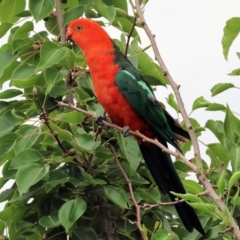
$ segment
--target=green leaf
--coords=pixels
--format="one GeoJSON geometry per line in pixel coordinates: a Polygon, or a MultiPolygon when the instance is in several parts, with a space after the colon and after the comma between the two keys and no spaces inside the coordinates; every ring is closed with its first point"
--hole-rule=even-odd
{"type": "Polygon", "coordinates": [[[31,163],[33,164],[25,165],[23,166],[18,169],[16,176],[16,182],[20,196],[24,193],[26,193],[28,192],[30,187],[38,182],[47,174],[49,170],[49,166],[46,165],[44,166],[41,165],[36,163],[31,163]]]}
{"type": "Polygon", "coordinates": [[[197,194],[203,191],[203,187],[196,182],[192,180],[190,180],[184,179],[186,180],[182,180],[183,185],[187,192],[194,194],[197,194]]]}
{"type": "Polygon", "coordinates": [[[131,169],[135,171],[137,169],[142,158],[142,156],[138,145],[136,140],[135,140],[133,136],[125,137],[124,137],[122,133],[118,132],[117,133],[117,137],[120,148],[123,155],[127,160],[129,163],[131,167],[131,169]]]}
{"type": "Polygon", "coordinates": [[[156,188],[152,188],[146,189],[138,188],[137,191],[144,200],[150,201],[155,203],[159,202],[161,198],[159,190],[156,188]]]}
{"type": "Polygon", "coordinates": [[[12,26],[12,23],[4,22],[6,23],[2,23],[0,26],[0,38],[2,38],[12,26]]]}
{"type": "Polygon", "coordinates": [[[239,180],[240,176],[240,171],[236,172],[232,175],[230,179],[229,178],[228,187],[229,189],[232,188],[233,185],[239,180]]]}
{"type": "Polygon", "coordinates": [[[224,194],[225,182],[225,170],[223,170],[219,179],[217,183],[218,188],[219,192],[219,194],[223,195],[224,194]]]}
{"type": "Polygon", "coordinates": [[[204,98],[202,95],[201,97],[197,98],[194,102],[192,107],[192,111],[197,109],[200,108],[207,107],[211,105],[211,103],[205,99],[204,98]]]}
{"type": "Polygon", "coordinates": [[[104,187],[104,192],[106,197],[111,201],[122,208],[127,209],[128,209],[127,203],[127,199],[125,191],[122,189],[110,186],[106,186],[108,187],[104,187]]]}
{"type": "Polygon", "coordinates": [[[20,95],[24,93],[20,90],[18,89],[7,89],[9,90],[5,90],[5,91],[0,93],[0,99],[6,99],[15,97],[20,95]]]}
{"type": "Polygon", "coordinates": [[[226,107],[224,105],[216,103],[212,103],[204,110],[209,111],[225,111],[226,109],[226,107]]]}
{"type": "Polygon", "coordinates": [[[232,201],[231,201],[234,206],[236,206],[238,204],[239,194],[240,190],[238,186],[237,189],[236,193],[232,199],[232,201]]]}
{"type": "Polygon", "coordinates": [[[95,0],[78,0],[78,4],[81,6],[88,5],[92,5],[93,4],[95,0]]]}
{"type": "Polygon", "coordinates": [[[9,51],[5,52],[0,52],[0,60],[1,64],[0,65],[0,78],[2,77],[4,70],[8,67],[17,59],[17,55],[14,55],[9,51]]]}
{"type": "MultiPolygon", "coordinates": [[[[119,29],[123,32],[126,33],[130,33],[131,30],[133,25],[133,24],[134,23],[129,20],[125,18],[116,17],[112,23],[112,25],[119,29]]],[[[132,33],[132,37],[135,38],[136,36],[140,37],[139,36],[137,32],[135,28],[132,33]]],[[[141,39],[139,38],[138,38],[139,40],[141,39]]]]}
{"type": "Polygon", "coordinates": [[[8,111],[6,112],[2,115],[0,117],[0,127],[1,125],[0,132],[0,136],[2,136],[11,131],[22,122],[22,120],[18,118],[15,117],[11,111],[8,111]]]}
{"type": "Polygon", "coordinates": [[[109,20],[110,25],[111,24],[115,18],[116,14],[116,9],[112,6],[110,6],[106,5],[99,0],[95,0],[94,7],[99,14],[104,17],[108,20],[109,20]]]}
{"type": "Polygon", "coordinates": [[[18,135],[14,133],[10,133],[5,135],[1,137],[0,138],[0,144],[1,148],[0,155],[0,162],[2,166],[2,160],[11,149],[13,149],[15,143],[19,135],[18,135]]]}
{"type": "Polygon", "coordinates": [[[18,153],[12,161],[11,165],[9,166],[12,168],[18,168],[25,165],[31,164],[31,163],[40,161],[44,159],[44,158],[40,152],[34,149],[26,149],[18,153]]]}
{"type": "Polygon", "coordinates": [[[210,207],[209,209],[209,204],[203,203],[199,203],[195,202],[191,203],[193,202],[188,202],[188,204],[194,208],[203,212],[207,214],[211,214],[210,207]]]}
{"type": "Polygon", "coordinates": [[[94,150],[99,146],[101,142],[99,141],[95,141],[94,137],[92,135],[88,134],[81,134],[81,135],[76,137],[76,142],[73,142],[74,145],[76,149],[84,150],[88,152],[90,152],[94,150]]]}
{"type": "Polygon", "coordinates": [[[93,229],[89,227],[80,227],[76,228],[72,231],[71,238],[73,240],[97,240],[99,239],[97,235],[93,229]]]}
{"type": "Polygon", "coordinates": [[[56,120],[60,120],[65,122],[78,124],[82,123],[82,122],[84,119],[83,114],[80,112],[73,111],[71,112],[58,114],[56,117],[56,120]]]}
{"type": "Polygon", "coordinates": [[[227,139],[224,142],[225,147],[229,155],[229,157],[231,161],[232,171],[233,173],[237,172],[240,168],[240,146],[232,142],[227,139]]]}
{"type": "Polygon", "coordinates": [[[227,166],[229,161],[229,159],[228,154],[226,150],[223,146],[222,144],[218,143],[214,143],[212,144],[208,144],[207,147],[206,153],[210,156],[211,160],[211,165],[215,168],[220,168],[220,166],[221,166],[223,162],[225,166],[227,166]]]}
{"type": "Polygon", "coordinates": [[[38,127],[29,125],[24,125],[26,126],[22,126],[18,131],[15,132],[21,135],[21,138],[18,138],[18,139],[14,147],[15,154],[16,154],[23,150],[31,147],[37,140],[40,135],[40,132],[38,127]]]}
{"type": "Polygon", "coordinates": [[[54,9],[55,5],[55,0],[29,0],[29,9],[31,13],[36,21],[37,22],[45,17],[46,17],[52,13],[54,9]]]}
{"type": "Polygon", "coordinates": [[[56,16],[49,16],[47,20],[46,22],[45,20],[45,26],[48,31],[52,34],[56,36],[58,36],[60,34],[60,30],[58,24],[56,16]]]}
{"type": "Polygon", "coordinates": [[[4,208],[5,209],[0,212],[0,220],[1,220],[7,223],[14,222],[18,220],[18,221],[22,220],[22,218],[24,213],[27,209],[27,207],[23,206],[19,207],[19,206],[12,205],[4,208]]]}
{"type": "MultiPolygon", "coordinates": [[[[69,181],[69,177],[66,174],[59,170],[54,170],[49,173],[49,177],[47,182],[45,186],[46,193],[47,192],[48,192],[59,184],[62,184],[69,181]]],[[[63,163],[63,160],[62,161],[63,163]]]]}
{"type": "Polygon", "coordinates": [[[217,138],[220,142],[224,142],[222,141],[226,138],[225,136],[224,125],[222,121],[208,120],[205,125],[205,127],[209,129],[217,138]]]}
{"type": "Polygon", "coordinates": [[[45,78],[47,84],[54,84],[58,82],[64,78],[68,73],[68,71],[66,70],[61,70],[54,68],[47,68],[44,74],[44,78],[45,78]]]}
{"type": "Polygon", "coordinates": [[[36,66],[32,64],[27,63],[23,62],[25,63],[20,64],[14,71],[12,75],[12,79],[19,79],[23,80],[28,79],[34,75],[36,66]]]}
{"type": "Polygon", "coordinates": [[[233,70],[232,72],[227,75],[231,76],[239,76],[240,74],[240,68],[233,70]]]}
{"type": "Polygon", "coordinates": [[[129,219],[117,219],[114,221],[114,225],[118,228],[122,230],[125,234],[129,235],[138,228],[137,227],[137,226],[131,222],[130,221],[129,219]]]}
{"type": "Polygon", "coordinates": [[[227,105],[226,111],[226,115],[224,121],[224,129],[227,136],[229,140],[233,141],[234,143],[236,140],[236,135],[237,135],[239,139],[240,135],[240,130],[239,125],[240,127],[240,121],[232,112],[228,106],[227,105]]]}
{"type": "Polygon", "coordinates": [[[238,35],[240,31],[240,19],[239,17],[236,17],[232,18],[227,21],[223,31],[224,31],[224,33],[222,39],[223,54],[226,60],[227,60],[228,56],[229,49],[232,44],[234,40],[238,35]]]}
{"type": "Polygon", "coordinates": [[[45,41],[42,46],[40,53],[40,61],[38,65],[37,66],[36,72],[40,70],[48,68],[52,66],[60,61],[67,55],[68,51],[69,50],[65,47],[60,47],[52,42],[50,41],[45,41]]]}
{"type": "Polygon", "coordinates": [[[46,216],[43,217],[39,219],[39,224],[42,226],[46,228],[54,228],[59,226],[60,224],[60,222],[58,218],[58,211],[54,211],[56,212],[52,212],[50,215],[46,216]]]}
{"type": "Polygon", "coordinates": [[[163,85],[168,84],[168,80],[167,80],[166,76],[163,75],[162,70],[160,67],[160,66],[153,62],[153,60],[144,52],[140,49],[139,48],[137,52],[138,60],[138,69],[143,76],[147,79],[150,84],[155,85],[163,85]]]}
{"type": "MultiPolygon", "coordinates": [[[[33,31],[34,27],[33,23],[30,21],[28,21],[26,22],[18,28],[17,29],[14,34],[13,39],[12,37],[12,41],[18,38],[15,36],[20,36],[25,33],[27,33],[31,31],[33,31]]],[[[25,38],[24,40],[26,40],[25,38]]]]}
{"type": "Polygon", "coordinates": [[[179,111],[178,105],[176,101],[175,102],[175,98],[173,94],[172,93],[168,95],[168,98],[166,98],[168,104],[177,112],[179,111]]]}
{"type": "Polygon", "coordinates": [[[173,240],[175,235],[173,232],[169,232],[163,229],[159,229],[153,234],[153,238],[152,236],[151,240],[173,240]]]}
{"type": "Polygon", "coordinates": [[[64,25],[66,25],[70,22],[75,19],[77,19],[83,15],[84,11],[84,7],[82,6],[76,6],[78,7],[71,8],[66,11],[65,12],[63,17],[64,19],[64,25]]]}
{"type": "Polygon", "coordinates": [[[73,225],[78,219],[79,217],[83,215],[83,214],[86,210],[87,206],[84,200],[82,199],[74,199],[76,200],[72,200],[68,201],[62,205],[59,211],[58,217],[60,222],[64,227],[65,228],[67,233],[68,233],[70,229],[73,225]]]}
{"type": "Polygon", "coordinates": [[[199,202],[201,203],[202,202],[201,198],[200,198],[197,196],[193,194],[188,193],[184,194],[182,194],[176,193],[171,191],[172,194],[182,199],[184,199],[191,202],[195,202],[199,203],[199,202]]]}
{"type": "Polygon", "coordinates": [[[231,83],[219,83],[215,85],[214,85],[211,90],[212,95],[210,96],[214,96],[230,88],[234,88],[235,86],[231,83]]]}
{"type": "Polygon", "coordinates": [[[3,0],[0,5],[0,22],[3,23],[14,23],[18,21],[20,17],[16,16],[18,13],[22,12],[25,8],[25,4],[26,4],[25,0],[10,0],[12,1],[7,0],[3,0]]]}

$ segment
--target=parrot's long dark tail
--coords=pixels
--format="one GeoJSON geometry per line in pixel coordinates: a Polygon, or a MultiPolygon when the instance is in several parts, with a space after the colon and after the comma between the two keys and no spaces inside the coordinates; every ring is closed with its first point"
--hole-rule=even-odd
{"type": "MultiPolygon", "coordinates": [[[[139,144],[143,157],[156,183],[160,189],[164,194],[168,194],[173,202],[176,197],[169,192],[171,191],[182,194],[186,193],[186,192],[178,175],[169,154],[163,152],[160,148],[155,145],[145,142],[141,142],[143,143],[139,144]]],[[[175,205],[176,210],[186,229],[190,232],[192,232],[194,228],[203,235],[205,235],[203,228],[194,209],[189,205],[185,202],[182,202],[175,205]]],[[[159,141],[167,147],[167,143],[159,140],[159,141]]]]}

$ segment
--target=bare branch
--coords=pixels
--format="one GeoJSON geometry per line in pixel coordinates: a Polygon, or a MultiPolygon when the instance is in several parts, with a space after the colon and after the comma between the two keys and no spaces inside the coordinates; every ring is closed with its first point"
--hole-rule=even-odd
{"type": "Polygon", "coordinates": [[[130,197],[135,207],[136,211],[136,215],[137,221],[135,223],[137,226],[141,234],[143,240],[147,240],[144,234],[143,229],[141,223],[141,216],[140,212],[141,206],[139,206],[135,198],[132,187],[132,184],[126,173],[120,163],[118,159],[117,154],[114,148],[110,143],[109,145],[112,152],[113,152],[115,161],[122,173],[128,185],[128,186],[130,193],[130,197]]]}
{"type": "Polygon", "coordinates": [[[179,111],[181,112],[183,119],[185,123],[191,139],[193,145],[194,153],[197,165],[197,171],[199,175],[200,173],[201,161],[201,157],[198,142],[193,128],[189,120],[188,116],[184,107],[184,104],[181,97],[179,90],[179,85],[177,85],[174,81],[165,64],[161,56],[156,43],[155,38],[155,37],[151,32],[146,22],[141,9],[139,0],[135,0],[135,6],[142,25],[151,43],[155,56],[155,58],[158,62],[162,69],[164,76],[166,76],[173,90],[177,100],[179,107],[179,111]]]}
{"type": "Polygon", "coordinates": [[[199,181],[203,186],[208,194],[209,197],[212,198],[221,211],[226,213],[231,225],[231,230],[236,238],[236,239],[240,240],[240,233],[239,228],[236,223],[234,219],[228,210],[222,198],[216,194],[211,184],[201,170],[201,157],[200,153],[199,146],[197,139],[187,114],[179,91],[179,86],[175,83],[166,66],[161,56],[156,43],[154,36],[151,32],[146,22],[141,9],[139,0],[135,0],[135,7],[139,17],[142,25],[145,31],[148,36],[152,46],[155,55],[155,59],[157,60],[163,71],[164,76],[168,78],[170,84],[175,94],[179,107],[181,113],[184,121],[186,125],[192,142],[197,166],[196,169],[197,177],[199,181]]]}
{"type": "Polygon", "coordinates": [[[66,42],[65,31],[63,19],[63,16],[61,8],[61,0],[56,0],[56,7],[55,5],[56,11],[56,16],[58,24],[58,25],[60,32],[60,41],[61,43],[65,43],[66,42]]]}

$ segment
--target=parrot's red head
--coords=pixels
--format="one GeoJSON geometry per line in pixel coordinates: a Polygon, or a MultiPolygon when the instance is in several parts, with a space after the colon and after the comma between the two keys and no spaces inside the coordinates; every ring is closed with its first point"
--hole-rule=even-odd
{"type": "Polygon", "coordinates": [[[111,43],[112,46],[112,42],[109,36],[103,28],[97,23],[96,22],[89,19],[82,18],[72,21],[68,26],[66,36],[67,39],[70,39],[78,45],[83,51],[87,51],[95,46],[101,47],[101,45],[107,44],[107,45],[111,43]]]}

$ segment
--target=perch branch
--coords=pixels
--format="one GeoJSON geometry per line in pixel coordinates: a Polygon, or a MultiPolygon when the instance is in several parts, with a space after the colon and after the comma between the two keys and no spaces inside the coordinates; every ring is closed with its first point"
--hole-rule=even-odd
{"type": "MultiPolygon", "coordinates": [[[[138,131],[134,131],[130,130],[129,133],[144,140],[145,141],[154,144],[160,148],[165,152],[168,153],[173,156],[180,159],[191,169],[195,172],[197,171],[197,169],[195,165],[191,163],[188,159],[179,152],[177,151],[175,152],[167,148],[163,145],[156,139],[153,139],[149,138],[142,134],[138,131]]],[[[66,107],[83,113],[86,115],[91,117],[95,119],[96,117],[96,115],[92,113],[74,106],[70,104],[62,103],[64,102],[60,102],[57,104],[61,107],[66,107]]],[[[113,128],[118,131],[120,132],[124,129],[123,128],[116,125],[103,120],[102,123],[106,126],[113,128]]]]}

